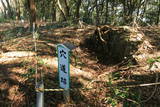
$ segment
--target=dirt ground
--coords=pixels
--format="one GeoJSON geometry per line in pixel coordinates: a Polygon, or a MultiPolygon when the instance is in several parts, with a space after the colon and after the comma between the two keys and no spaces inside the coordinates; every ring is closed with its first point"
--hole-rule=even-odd
{"type": "MultiPolygon", "coordinates": [[[[32,34],[28,29],[27,24],[19,23],[1,23],[0,26],[0,88],[0,106],[5,107],[11,106],[16,107],[34,107],[36,104],[35,77],[36,67],[37,63],[37,68],[38,74],[43,73],[43,77],[44,83],[46,89],[55,89],[59,88],[57,66],[57,60],[56,45],[62,43],[70,43],[75,45],[76,49],[72,51],[71,60],[71,88],[94,88],[90,90],[78,90],[70,92],[71,96],[71,100],[70,104],[65,104],[63,97],[63,93],[61,91],[57,92],[44,92],[44,99],[45,107],[61,106],[98,107],[107,107],[112,106],[107,103],[107,96],[111,94],[111,90],[107,88],[109,83],[114,82],[111,84],[122,85],[128,85],[137,84],[158,82],[157,78],[159,78],[159,70],[151,70],[148,68],[149,64],[147,63],[130,66],[129,65],[111,64],[107,65],[99,62],[94,52],[90,51],[87,46],[83,45],[83,41],[91,35],[93,35],[94,31],[97,27],[89,25],[84,28],[80,28],[77,26],[72,27],[60,26],[53,24],[42,25],[38,31],[38,38],[36,47],[38,51],[35,51],[35,42],[32,34]],[[112,78],[111,82],[109,78],[111,75],[117,78],[112,78]]],[[[122,99],[117,99],[118,103],[117,107],[122,105],[126,101],[128,105],[132,103],[146,107],[157,106],[160,104],[160,98],[159,87],[157,84],[156,86],[138,87],[134,87],[129,89],[128,93],[136,92],[135,96],[141,96],[139,97],[128,98],[122,99]],[[139,103],[134,103],[134,100],[139,103]]],[[[149,53],[153,59],[155,54],[160,57],[160,28],[156,27],[144,27],[140,30],[152,41],[148,41],[155,47],[153,51],[149,53]]],[[[110,96],[113,100],[112,96],[110,96]]]]}

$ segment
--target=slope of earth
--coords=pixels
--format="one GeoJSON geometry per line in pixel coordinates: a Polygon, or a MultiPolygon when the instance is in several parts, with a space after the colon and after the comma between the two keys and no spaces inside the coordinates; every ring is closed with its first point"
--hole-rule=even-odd
{"type": "MultiPolygon", "coordinates": [[[[71,88],[94,88],[90,90],[81,90],[71,91],[71,100],[70,104],[65,104],[63,97],[63,93],[61,91],[57,92],[45,92],[44,97],[45,98],[44,102],[46,107],[50,107],[57,106],[61,107],[64,106],[70,106],[91,107],[98,106],[102,107],[109,106],[107,103],[114,105],[115,102],[121,106],[123,102],[129,102],[137,104],[138,101],[143,100],[151,96],[151,98],[145,102],[139,103],[145,105],[154,105],[158,104],[159,100],[158,87],[151,86],[142,88],[138,88],[139,92],[142,97],[134,97],[132,101],[129,96],[124,98],[119,99],[119,94],[112,95],[117,91],[110,91],[114,88],[107,89],[108,85],[112,87],[112,84],[121,85],[141,83],[146,83],[155,82],[155,79],[158,73],[153,70],[146,68],[151,64],[145,63],[142,65],[125,65],[121,64],[109,65],[104,65],[100,63],[94,52],[90,51],[85,46],[81,46],[84,40],[94,34],[96,27],[89,25],[83,28],[76,27],[66,27],[62,25],[58,25],[54,24],[46,25],[40,27],[37,34],[35,34],[38,39],[36,42],[37,51],[35,51],[35,42],[32,33],[28,31],[27,25],[26,23],[22,24],[22,23],[15,22],[15,24],[6,23],[0,24],[0,87],[0,106],[12,106],[16,107],[27,106],[25,107],[35,106],[36,102],[35,82],[35,78],[36,66],[37,65],[38,76],[43,72],[43,77],[45,88],[50,89],[55,89],[59,88],[57,68],[57,60],[56,45],[62,43],[72,43],[77,47],[73,51],[71,57],[71,88]],[[150,91],[154,90],[154,98],[150,91]],[[109,78],[111,73],[112,79],[109,78]]],[[[150,52],[150,59],[156,58],[155,53],[159,54],[159,38],[160,30],[151,28],[142,28],[142,30],[148,39],[149,38],[151,43],[154,47],[152,52],[150,52]]],[[[127,93],[134,92],[137,88],[131,88],[127,93]]],[[[152,61],[152,66],[153,64],[157,61],[152,61]]]]}
{"type": "MultiPolygon", "coordinates": [[[[143,36],[143,39],[136,52],[133,56],[137,62],[137,64],[134,64],[129,60],[120,64],[118,70],[113,73],[112,74],[114,83],[119,86],[128,85],[133,85],[129,89],[132,94],[134,94],[133,96],[128,99],[127,99],[130,103],[125,104],[128,106],[131,106],[131,102],[140,106],[150,107],[153,106],[158,107],[160,103],[160,95],[159,91],[160,89],[160,85],[152,85],[155,83],[159,83],[160,71],[160,27],[154,26],[151,27],[145,27],[137,28],[139,33],[140,32],[143,36]],[[147,86],[138,86],[136,86],[140,84],[144,84],[147,86]]],[[[135,36],[138,37],[138,35],[135,36]]]]}
{"type": "Polygon", "coordinates": [[[119,103],[119,102],[123,102],[123,106],[155,106],[159,105],[159,85],[155,85],[155,83],[160,85],[159,81],[160,63],[160,50],[159,52],[160,44],[160,27],[155,26],[149,27],[141,27],[121,26],[113,26],[103,25],[105,26],[100,26],[96,28],[95,33],[91,36],[84,42],[90,51],[94,52],[94,55],[98,58],[99,62],[100,63],[109,64],[107,65],[116,66],[118,68],[108,75],[108,80],[107,85],[109,85],[109,92],[106,94],[107,102],[111,104],[111,105],[115,105],[119,103]],[[90,45],[86,42],[92,43],[92,45],[90,45]],[[122,59],[119,62],[118,59],[122,59]]]}
{"type": "MultiPolygon", "coordinates": [[[[26,106],[35,106],[36,102],[35,81],[36,63],[39,76],[39,72],[43,72],[44,77],[43,77],[45,88],[54,89],[59,88],[57,68],[57,64],[56,45],[62,43],[66,43],[68,42],[74,44],[76,47],[71,56],[71,88],[96,88],[89,91],[84,90],[84,91],[81,90],[71,91],[71,101],[70,106],[86,106],[84,105],[93,106],[97,105],[100,106],[105,106],[106,104],[104,101],[106,92],[104,88],[103,91],[99,87],[105,86],[104,82],[100,78],[101,72],[102,74],[102,69],[99,68],[100,64],[97,63],[97,59],[93,56],[84,47],[83,50],[80,46],[81,41],[89,35],[93,35],[95,27],[88,25],[86,28],[70,27],[50,28],[48,29],[44,27],[40,27],[38,33],[39,37],[37,41],[37,51],[35,51],[35,42],[33,38],[33,35],[29,32],[26,24],[22,24],[16,23],[17,26],[13,26],[9,23],[4,23],[0,25],[1,30],[0,35],[1,39],[0,46],[0,97],[1,100],[0,103],[1,106],[13,106],[17,107],[26,106]],[[95,81],[102,81],[102,84],[99,85],[91,83],[95,81]]],[[[63,98],[63,94],[60,90],[60,92],[45,92],[44,96],[45,100],[44,102],[46,107],[55,106],[61,106],[65,103],[63,98]]],[[[108,68],[108,72],[112,70],[112,68],[108,68]]]]}

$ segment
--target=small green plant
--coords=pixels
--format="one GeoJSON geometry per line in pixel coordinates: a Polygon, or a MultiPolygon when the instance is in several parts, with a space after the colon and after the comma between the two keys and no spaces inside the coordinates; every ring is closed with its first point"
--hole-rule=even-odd
{"type": "Polygon", "coordinates": [[[39,39],[40,36],[38,32],[34,32],[33,35],[34,40],[35,39],[39,39]]]}
{"type": "Polygon", "coordinates": [[[113,81],[119,79],[120,77],[120,73],[116,72],[117,73],[111,73],[109,76],[109,82],[108,80],[107,84],[109,87],[109,94],[108,94],[106,99],[106,103],[111,104],[112,107],[113,105],[113,107],[117,105],[121,99],[123,99],[127,97],[128,97],[129,93],[128,95],[128,90],[130,89],[126,88],[121,89],[120,87],[113,85],[114,84],[113,81]]]}
{"type": "Polygon", "coordinates": [[[45,65],[45,63],[43,59],[39,58],[38,59],[38,64],[43,65],[45,65]]]}
{"type": "Polygon", "coordinates": [[[147,61],[147,63],[152,64],[155,62],[160,62],[160,55],[159,57],[153,58],[149,58],[147,61]]]}
{"type": "Polygon", "coordinates": [[[127,98],[128,99],[127,101],[124,101],[123,104],[124,107],[137,107],[138,106],[139,107],[140,106],[140,102],[141,102],[141,97],[140,97],[140,94],[135,92],[134,93],[132,92],[132,93],[130,91],[129,96],[127,98]],[[130,100],[128,101],[128,100],[130,100]]]}
{"type": "Polygon", "coordinates": [[[47,60],[45,59],[39,58],[37,59],[38,61],[38,66],[44,66],[49,67],[51,66],[46,63],[47,60]]]}
{"type": "Polygon", "coordinates": [[[27,73],[23,74],[22,77],[26,78],[31,79],[33,75],[34,75],[36,71],[35,68],[29,68],[27,73]]]}
{"type": "Polygon", "coordinates": [[[106,101],[109,105],[110,104],[114,107],[115,106],[121,101],[129,97],[129,92],[128,91],[129,89],[128,88],[122,89],[123,88],[114,87],[113,89],[113,86],[110,90],[110,94],[111,93],[109,97],[108,96],[106,101]]]}
{"type": "Polygon", "coordinates": [[[114,81],[120,79],[120,73],[118,72],[114,72],[116,73],[111,73],[109,76],[108,80],[109,80],[107,83],[109,91],[107,94],[106,100],[106,104],[107,103],[114,107],[120,102],[123,102],[124,106],[129,107],[125,105],[134,106],[135,106],[139,103],[136,102],[140,100],[139,99],[140,97],[133,93],[130,93],[130,92],[129,88],[119,87],[121,86],[114,85],[114,81]],[[132,99],[130,98],[134,99],[133,101],[135,102],[131,102],[127,103],[129,102],[124,100],[128,99],[132,99]]]}
{"type": "Polygon", "coordinates": [[[159,57],[153,58],[151,58],[147,59],[147,63],[150,64],[150,69],[152,67],[155,62],[160,62],[160,55],[159,57]]]}

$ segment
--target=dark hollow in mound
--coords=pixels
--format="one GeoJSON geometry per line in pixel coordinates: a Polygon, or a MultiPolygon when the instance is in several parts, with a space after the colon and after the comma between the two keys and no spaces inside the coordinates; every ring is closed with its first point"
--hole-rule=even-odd
{"type": "Polygon", "coordinates": [[[131,36],[131,31],[122,27],[116,27],[105,25],[106,26],[97,27],[93,35],[86,39],[84,43],[83,43],[89,50],[93,51],[99,60],[100,62],[105,63],[116,64],[128,59],[133,59],[132,55],[136,52],[140,43],[139,41],[132,41],[130,40],[131,36]]]}

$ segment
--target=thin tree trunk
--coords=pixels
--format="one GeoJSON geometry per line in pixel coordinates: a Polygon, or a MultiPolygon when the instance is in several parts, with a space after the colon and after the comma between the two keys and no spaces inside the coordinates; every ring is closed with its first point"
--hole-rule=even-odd
{"type": "Polygon", "coordinates": [[[88,0],[85,7],[84,8],[85,14],[84,12],[84,17],[83,21],[87,22],[88,23],[92,23],[91,19],[90,21],[91,17],[91,13],[89,9],[91,1],[88,0]]]}
{"type": "Polygon", "coordinates": [[[69,10],[69,7],[66,0],[62,0],[64,1],[64,9],[66,17],[67,19],[70,15],[69,10]]]}
{"type": "Polygon", "coordinates": [[[16,4],[16,19],[19,20],[20,20],[20,15],[21,13],[20,8],[20,4],[19,0],[15,0],[16,4]]]}
{"type": "Polygon", "coordinates": [[[78,23],[80,16],[80,9],[82,1],[83,0],[78,0],[76,4],[76,12],[75,15],[78,23]]]}
{"type": "Polygon", "coordinates": [[[158,12],[157,16],[156,25],[159,25],[160,17],[160,0],[158,2],[158,12]]]}
{"type": "Polygon", "coordinates": [[[28,4],[30,16],[30,27],[32,31],[33,27],[34,24],[35,28],[36,28],[37,24],[36,26],[36,10],[35,1],[33,0],[28,0],[28,4]]]}
{"type": "Polygon", "coordinates": [[[6,0],[8,9],[8,13],[10,18],[13,19],[13,14],[10,4],[8,0],[6,0]]]}
{"type": "Polygon", "coordinates": [[[99,11],[98,0],[95,1],[96,5],[96,25],[100,24],[99,23],[99,11]]]}
{"type": "Polygon", "coordinates": [[[69,7],[66,0],[57,0],[57,3],[60,10],[64,19],[65,20],[69,19],[70,14],[69,13],[69,7]]]}
{"type": "MultiPolygon", "coordinates": [[[[103,16],[105,4],[105,0],[102,0],[101,3],[101,5],[99,6],[101,6],[99,10],[100,12],[100,16],[103,16]]],[[[104,21],[104,17],[101,17],[100,22],[102,24],[104,24],[105,20],[104,21]]]]}
{"type": "Polygon", "coordinates": [[[57,1],[53,0],[52,5],[52,13],[51,11],[52,15],[52,22],[56,21],[56,2],[57,1]]]}
{"type": "Polygon", "coordinates": [[[3,4],[4,12],[4,18],[7,18],[7,11],[6,13],[7,9],[7,8],[4,2],[2,1],[4,0],[1,0],[2,6],[3,4]]]}
{"type": "Polygon", "coordinates": [[[3,9],[0,7],[1,12],[4,18],[5,18],[5,13],[4,9],[3,9]]]}
{"type": "Polygon", "coordinates": [[[124,22],[122,23],[125,23],[126,19],[127,10],[126,7],[126,3],[127,2],[123,1],[123,18],[124,22]]]}
{"type": "Polygon", "coordinates": [[[0,6],[1,13],[4,14],[4,13],[1,7],[0,6]]]}
{"type": "Polygon", "coordinates": [[[143,15],[142,13],[141,18],[143,18],[145,14],[147,6],[148,1],[146,0],[144,2],[143,11],[143,15]]]}
{"type": "Polygon", "coordinates": [[[105,23],[109,22],[108,21],[108,7],[109,3],[108,5],[108,0],[106,0],[106,5],[105,18],[105,23]]]}
{"type": "Polygon", "coordinates": [[[67,19],[64,11],[60,2],[60,0],[57,0],[58,7],[61,12],[61,14],[63,18],[63,20],[65,20],[66,22],[67,19]]]}
{"type": "Polygon", "coordinates": [[[115,0],[113,0],[112,3],[112,8],[111,6],[112,9],[112,13],[111,11],[112,17],[112,23],[110,24],[114,25],[115,23],[115,13],[116,15],[115,6],[116,8],[115,4],[115,0]]]}

